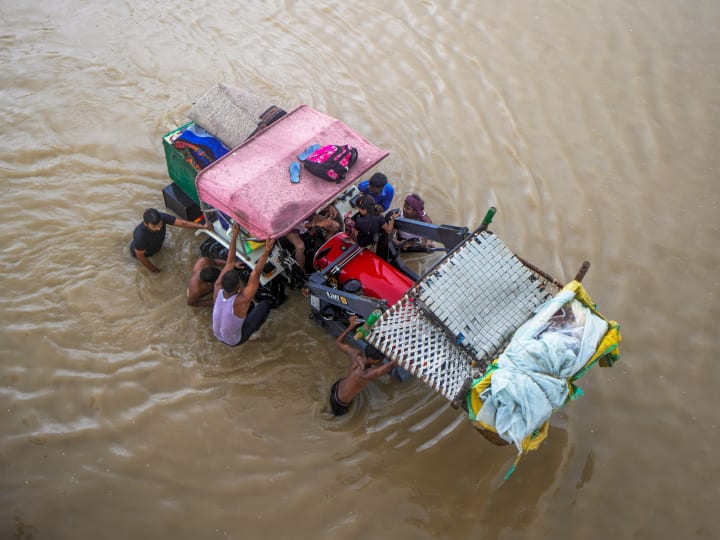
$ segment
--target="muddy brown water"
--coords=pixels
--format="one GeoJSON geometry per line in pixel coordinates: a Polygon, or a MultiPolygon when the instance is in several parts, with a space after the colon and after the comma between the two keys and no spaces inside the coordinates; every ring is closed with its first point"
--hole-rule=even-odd
{"type": "Polygon", "coordinates": [[[4,122],[0,167],[0,232],[0,538],[46,539],[207,538],[634,538],[717,538],[720,485],[718,414],[719,227],[720,3],[702,1],[498,2],[214,2],[4,2],[0,8],[0,109],[4,122]],[[303,102],[337,117],[392,154],[381,166],[401,195],[421,192],[435,222],[475,227],[491,204],[499,209],[492,228],[514,251],[564,281],[571,278],[585,258],[593,264],[584,283],[603,314],[622,323],[622,359],[613,369],[594,369],[580,381],[586,395],[554,415],[548,440],[503,483],[514,452],[488,444],[446,401],[418,382],[381,381],[366,390],[349,416],[336,420],[327,414],[327,391],[347,363],[324,331],[309,322],[307,301],[294,294],[255,339],[237,350],[212,339],[209,310],[188,308],[184,303],[187,277],[200,240],[189,231],[172,229],[153,276],[139,267],[126,252],[131,233],[147,206],[162,207],[161,188],[168,183],[160,137],[184,121],[189,105],[216,81],[262,93],[287,109],[303,102]]]}

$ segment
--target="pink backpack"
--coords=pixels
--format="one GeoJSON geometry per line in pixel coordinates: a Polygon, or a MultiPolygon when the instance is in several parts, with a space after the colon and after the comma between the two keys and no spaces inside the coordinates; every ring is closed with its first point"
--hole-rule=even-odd
{"type": "Polygon", "coordinates": [[[350,167],[355,163],[358,157],[358,150],[348,145],[327,145],[320,148],[308,156],[303,162],[305,169],[314,175],[329,181],[333,181],[339,183],[343,180],[350,167]]]}

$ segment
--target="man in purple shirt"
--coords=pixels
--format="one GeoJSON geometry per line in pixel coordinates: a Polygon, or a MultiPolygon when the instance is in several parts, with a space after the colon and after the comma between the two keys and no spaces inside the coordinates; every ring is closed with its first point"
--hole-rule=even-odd
{"type": "Polygon", "coordinates": [[[235,266],[236,242],[239,231],[237,224],[233,224],[227,260],[214,286],[214,301],[212,318],[213,322],[213,333],[218,340],[228,345],[235,346],[244,343],[265,321],[269,314],[270,306],[267,301],[261,301],[252,307],[251,303],[258,290],[260,276],[274,245],[275,239],[267,240],[264,250],[247,280],[245,287],[240,290],[240,276],[235,266]]]}

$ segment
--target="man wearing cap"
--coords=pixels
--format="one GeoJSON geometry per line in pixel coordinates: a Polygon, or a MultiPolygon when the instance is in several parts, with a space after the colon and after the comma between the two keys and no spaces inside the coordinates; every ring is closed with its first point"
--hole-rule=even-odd
{"type": "Polygon", "coordinates": [[[358,186],[359,191],[364,194],[371,194],[376,203],[382,206],[383,211],[387,211],[391,205],[394,194],[394,189],[392,185],[388,183],[386,176],[382,173],[377,172],[370,179],[362,182],[358,186]]]}

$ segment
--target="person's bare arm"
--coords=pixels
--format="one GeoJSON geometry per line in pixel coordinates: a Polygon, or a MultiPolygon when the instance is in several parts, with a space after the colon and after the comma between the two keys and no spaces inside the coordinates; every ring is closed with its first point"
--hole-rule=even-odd
{"type": "Polygon", "coordinates": [[[222,287],[221,283],[223,275],[234,268],[236,252],[237,237],[239,233],[239,227],[237,224],[233,224],[231,238],[229,242],[228,255],[223,267],[214,285],[213,302],[215,301],[219,292],[222,287]]]}
{"type": "Polygon", "coordinates": [[[361,375],[364,379],[368,380],[372,380],[380,377],[390,372],[397,364],[397,360],[393,360],[380,366],[371,368],[366,371],[361,375]]]}
{"type": "Polygon", "coordinates": [[[259,287],[260,276],[267,261],[274,245],[276,239],[268,239],[265,244],[264,252],[258,260],[249,277],[248,278],[246,285],[236,299],[236,303],[246,302],[248,303],[255,295],[259,287]]]}
{"type": "Polygon", "coordinates": [[[338,216],[339,214],[337,210],[334,206],[330,205],[317,213],[313,216],[314,225],[322,227],[326,226],[329,221],[333,221],[337,222],[338,216]]]}
{"type": "Polygon", "coordinates": [[[395,218],[399,216],[399,212],[395,212],[390,216],[390,220],[388,222],[384,223],[382,227],[385,232],[389,234],[393,232],[395,222],[395,218]]]}
{"type": "Polygon", "coordinates": [[[198,301],[194,304],[194,307],[209,307],[213,306],[214,303],[212,299],[208,298],[205,298],[198,301]]]}
{"type": "Polygon", "coordinates": [[[317,227],[325,227],[329,222],[329,218],[323,215],[318,213],[313,216],[311,222],[310,221],[310,226],[317,227]]]}
{"type": "Polygon", "coordinates": [[[188,221],[178,217],[176,217],[175,222],[171,225],[183,228],[194,229],[205,229],[212,230],[212,225],[208,220],[204,223],[192,222],[194,221],[188,221]]]}
{"type": "Polygon", "coordinates": [[[161,270],[153,264],[145,255],[145,250],[139,250],[135,249],[135,254],[137,259],[147,268],[152,272],[157,274],[161,270]]]}
{"type": "Polygon", "coordinates": [[[336,346],[352,358],[353,354],[358,350],[356,348],[344,342],[345,339],[350,332],[356,328],[362,323],[358,321],[356,314],[349,317],[349,324],[341,334],[336,338],[335,343],[336,346]]]}
{"type": "Polygon", "coordinates": [[[316,214],[313,218],[312,225],[324,229],[327,234],[334,234],[338,232],[340,228],[339,222],[332,218],[323,214],[316,214]]]}

